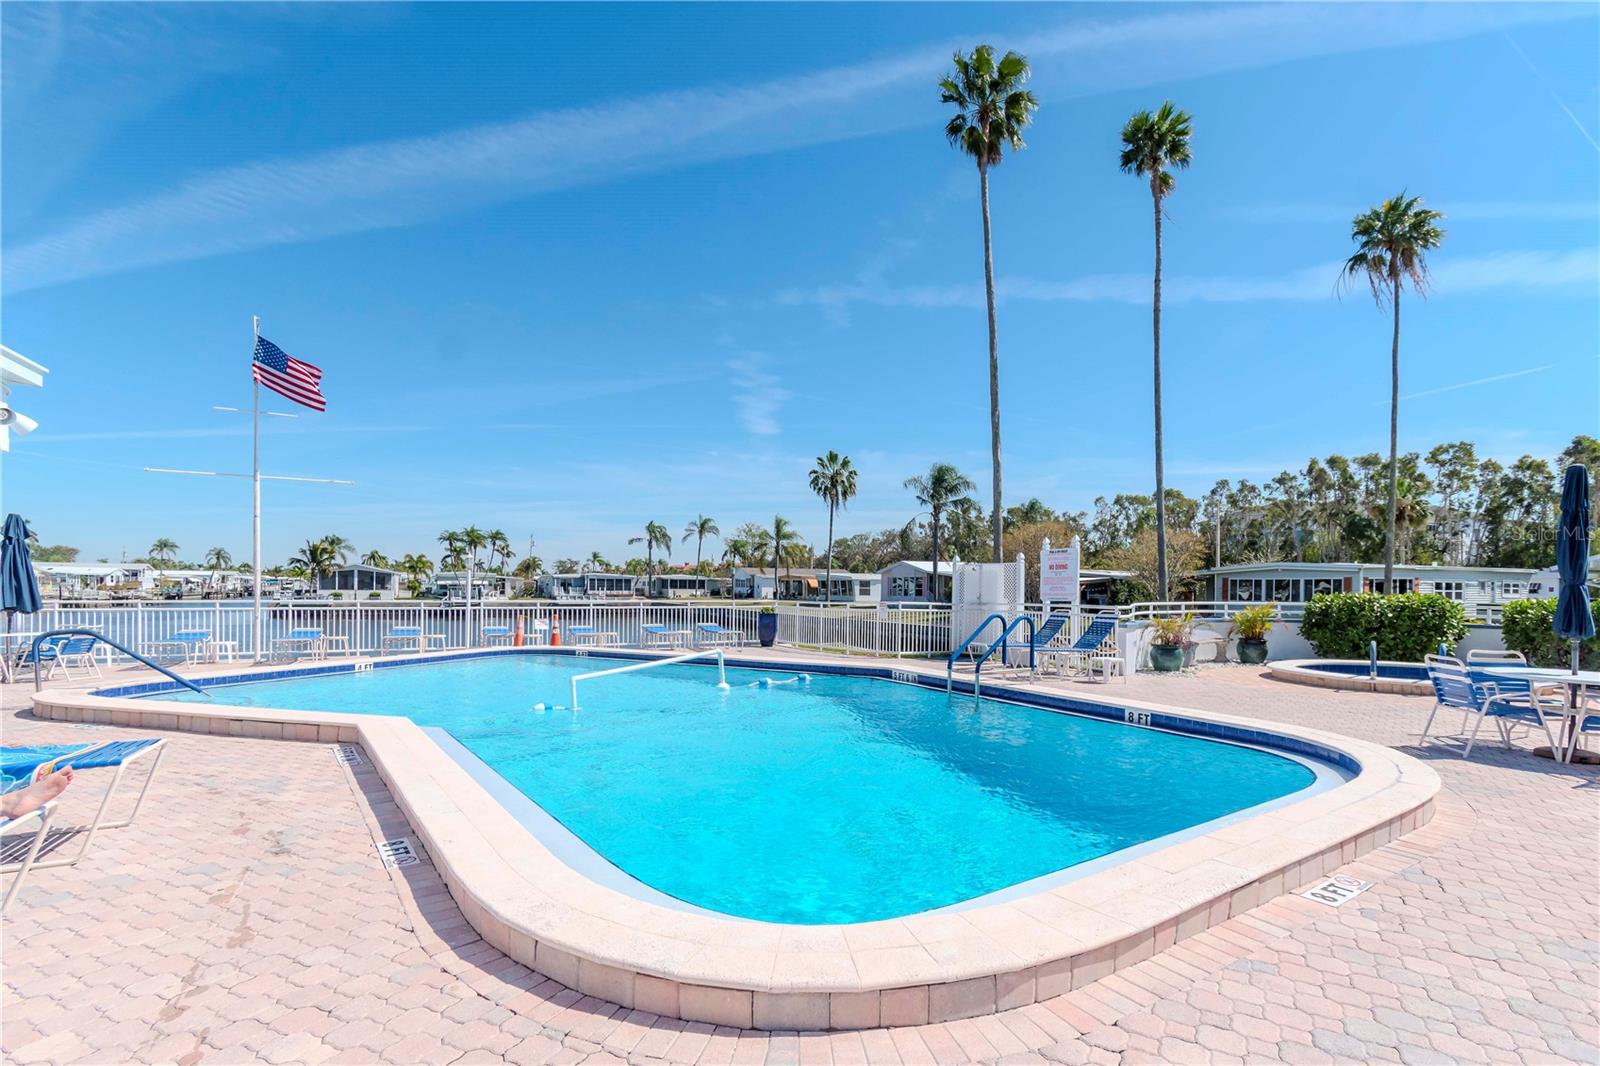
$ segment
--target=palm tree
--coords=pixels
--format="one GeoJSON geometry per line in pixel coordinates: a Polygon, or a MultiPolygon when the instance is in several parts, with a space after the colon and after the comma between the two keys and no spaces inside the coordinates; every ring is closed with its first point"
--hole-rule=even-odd
{"type": "Polygon", "coordinates": [[[503,560],[509,560],[512,556],[508,539],[503,530],[495,529],[484,534],[489,556],[485,569],[494,569],[497,555],[503,560]]]}
{"type": "Polygon", "coordinates": [[[611,563],[598,551],[592,551],[588,560],[584,562],[582,569],[586,571],[603,572],[608,571],[611,567],[611,563]]]}
{"type": "Polygon", "coordinates": [[[1030,74],[1026,59],[1012,51],[996,62],[994,49],[985,43],[966,56],[956,53],[953,58],[955,70],[940,81],[941,102],[956,105],[959,111],[946,123],[945,132],[950,143],[975,159],[980,177],[989,350],[989,370],[993,491],[992,539],[994,560],[1002,560],[1003,523],[997,327],[989,197],[989,169],[1000,164],[1005,146],[1017,151],[1025,147],[1022,134],[1038,104],[1032,93],[1021,88],[1030,74]]]}
{"type": "Polygon", "coordinates": [[[628,545],[643,544],[647,547],[646,572],[647,578],[653,578],[654,574],[653,551],[658,547],[667,555],[671,554],[672,540],[670,534],[662,524],[653,521],[646,524],[643,536],[630,538],[628,545]]]}
{"type": "Polygon", "coordinates": [[[695,572],[699,572],[703,551],[703,541],[708,536],[720,536],[720,529],[714,520],[700,513],[696,518],[686,525],[682,539],[685,542],[693,536],[697,541],[697,550],[695,572]]]}
{"type": "Polygon", "coordinates": [[[204,561],[206,566],[213,571],[211,581],[213,585],[218,583],[220,576],[219,572],[228,569],[232,564],[231,554],[222,547],[213,547],[206,553],[204,561]]]}
{"type": "Polygon", "coordinates": [[[785,517],[778,515],[774,519],[768,542],[772,552],[774,575],[774,599],[778,599],[778,573],[780,563],[784,557],[786,549],[801,539],[798,533],[785,517]]]}
{"type": "Polygon", "coordinates": [[[543,561],[536,556],[529,555],[523,557],[517,564],[513,571],[513,575],[526,579],[536,579],[543,573],[543,561]]]}
{"type": "Polygon", "coordinates": [[[446,568],[465,569],[462,557],[464,549],[462,535],[459,531],[445,530],[440,533],[436,539],[438,543],[444,546],[445,551],[441,557],[441,566],[446,568]]]}
{"type": "Polygon", "coordinates": [[[327,547],[332,557],[336,562],[341,564],[347,561],[349,555],[353,550],[353,546],[349,540],[337,534],[327,534],[321,540],[327,547]]]}
{"type": "Polygon", "coordinates": [[[149,550],[149,557],[157,561],[170,564],[175,561],[179,546],[172,539],[165,537],[159,537],[151,546],[149,550]]]}
{"type": "Polygon", "coordinates": [[[826,555],[826,567],[827,579],[826,602],[831,604],[832,553],[835,511],[844,508],[857,492],[857,472],[848,456],[842,456],[832,450],[819,457],[809,476],[809,486],[828,506],[828,535],[826,555]]]}
{"type": "Polygon", "coordinates": [[[390,569],[390,563],[385,554],[375,548],[363,554],[360,561],[363,565],[381,569],[390,569]]]}
{"type": "Polygon", "coordinates": [[[931,598],[938,599],[937,577],[938,573],[940,521],[945,508],[967,498],[966,494],[974,490],[976,486],[955,467],[947,463],[934,463],[927,474],[906,479],[903,486],[913,492],[919,504],[930,512],[932,544],[932,583],[930,588],[931,598]]]}
{"type": "Polygon", "coordinates": [[[1156,545],[1156,598],[1164,602],[1168,597],[1166,506],[1164,482],[1161,357],[1161,292],[1163,199],[1172,191],[1174,180],[1169,168],[1182,169],[1190,164],[1190,116],[1167,101],[1153,115],[1147,111],[1137,113],[1128,120],[1122,132],[1121,170],[1148,179],[1153,201],[1155,244],[1153,299],[1153,387],[1154,405],[1156,545]]]}
{"type": "Polygon", "coordinates": [[[1352,238],[1358,250],[1347,259],[1340,277],[1342,283],[1364,275],[1379,307],[1390,301],[1394,309],[1391,355],[1391,399],[1384,579],[1384,590],[1393,590],[1397,511],[1400,300],[1403,283],[1408,280],[1418,295],[1425,295],[1428,274],[1425,253],[1439,247],[1446,233],[1438,225],[1445,215],[1423,207],[1421,197],[1407,197],[1404,192],[1355,217],[1352,223],[1352,238]]]}
{"type": "Polygon", "coordinates": [[[299,552],[290,558],[289,563],[290,567],[303,569],[313,580],[331,574],[338,563],[338,553],[330,538],[325,538],[308,540],[299,552]]]}
{"type": "Polygon", "coordinates": [[[747,565],[752,549],[749,540],[737,537],[724,541],[724,550],[722,556],[722,561],[732,567],[747,565]]]}
{"type": "Polygon", "coordinates": [[[415,596],[421,589],[423,580],[427,578],[433,571],[432,561],[424,554],[407,553],[397,564],[397,569],[408,575],[408,590],[415,596]]]}
{"type": "Polygon", "coordinates": [[[470,525],[460,532],[461,543],[464,550],[470,553],[473,569],[479,569],[478,560],[478,552],[488,546],[489,542],[488,536],[474,525],[470,525]]]}

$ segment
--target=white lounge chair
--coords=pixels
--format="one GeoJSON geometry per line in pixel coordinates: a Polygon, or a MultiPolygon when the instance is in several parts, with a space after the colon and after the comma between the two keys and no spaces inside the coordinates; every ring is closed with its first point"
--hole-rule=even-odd
{"type": "Polygon", "coordinates": [[[501,643],[510,645],[513,641],[513,631],[511,626],[485,626],[480,630],[483,641],[490,646],[501,643]]]}
{"type": "Polygon", "coordinates": [[[323,629],[317,628],[300,628],[291,630],[288,636],[273,639],[271,646],[271,658],[277,658],[281,649],[290,654],[297,659],[302,653],[311,658],[325,658],[323,629]]]}
{"type": "Polygon", "coordinates": [[[387,635],[382,638],[380,645],[380,654],[385,654],[392,648],[404,648],[409,646],[419,653],[425,649],[425,640],[422,626],[393,626],[387,635]]]}

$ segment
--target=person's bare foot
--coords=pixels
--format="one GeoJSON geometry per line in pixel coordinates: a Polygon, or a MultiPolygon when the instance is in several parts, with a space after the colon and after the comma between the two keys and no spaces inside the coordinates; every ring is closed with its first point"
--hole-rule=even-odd
{"type": "Polygon", "coordinates": [[[59,796],[73,780],[74,770],[69,766],[37,781],[22,789],[0,796],[0,817],[13,819],[29,813],[59,796]]]}

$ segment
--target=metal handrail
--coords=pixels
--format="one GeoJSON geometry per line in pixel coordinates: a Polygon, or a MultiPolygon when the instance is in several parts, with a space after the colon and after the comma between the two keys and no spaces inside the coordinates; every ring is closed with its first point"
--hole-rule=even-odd
{"type": "MultiPolygon", "coordinates": [[[[1029,630],[1028,652],[1030,673],[1036,672],[1036,647],[1037,627],[1031,616],[1023,614],[1012,620],[1002,633],[1000,640],[991,645],[976,662],[974,680],[974,696],[979,696],[981,692],[981,667],[992,655],[998,647],[1005,656],[1007,637],[1019,624],[1026,623],[1029,630]]],[[[1003,665],[1006,660],[1002,658],[1003,665]]]]}
{"type": "Polygon", "coordinates": [[[209,696],[200,686],[94,630],[74,628],[54,630],[41,634],[32,641],[29,654],[33,661],[35,692],[40,691],[42,687],[40,672],[39,647],[45,640],[60,636],[88,636],[111,646],[146,666],[166,676],[199,694],[209,696]]]}
{"type": "Polygon", "coordinates": [[[718,666],[719,676],[718,689],[728,690],[729,686],[726,679],[724,651],[720,648],[702,650],[661,659],[656,659],[613,668],[576,675],[570,679],[571,711],[579,710],[578,697],[578,681],[632,672],[685,662],[714,655],[718,666]]]}
{"type": "Polygon", "coordinates": [[[967,649],[971,644],[975,642],[991,622],[998,621],[1002,627],[1002,640],[1008,624],[1003,614],[996,612],[987,616],[947,658],[947,693],[953,691],[953,666],[955,662],[967,649]]]}

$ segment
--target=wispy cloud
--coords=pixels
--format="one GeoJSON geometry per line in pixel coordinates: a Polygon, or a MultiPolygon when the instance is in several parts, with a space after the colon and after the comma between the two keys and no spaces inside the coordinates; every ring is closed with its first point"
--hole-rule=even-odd
{"type": "Polygon", "coordinates": [[[770,361],[764,353],[752,352],[728,361],[727,365],[732,375],[733,400],[741,426],[748,432],[755,435],[776,435],[782,431],[777,417],[782,404],[790,394],[781,386],[779,377],[770,370],[770,361]]]}
{"type": "MultiPolygon", "coordinates": [[[[1584,221],[1600,218],[1600,201],[1444,201],[1427,205],[1443,212],[1448,220],[1489,221],[1584,221]]],[[[1292,202],[1241,205],[1223,208],[1216,212],[1217,217],[1229,220],[1270,224],[1298,223],[1321,224],[1347,224],[1357,213],[1373,205],[1352,201],[1344,204],[1292,202]]]]}
{"type": "MultiPolygon", "coordinates": [[[[200,174],[173,189],[95,213],[62,228],[10,244],[4,267],[5,285],[11,293],[121,270],[402,225],[560,187],[609,181],[636,174],[855,138],[929,122],[927,85],[956,41],[863,62],[739,87],[706,87],[530,115],[515,121],[475,126],[428,136],[374,142],[292,158],[269,159],[200,174]]],[[[1586,17],[1585,8],[1559,5],[1250,5],[1107,20],[1084,20],[1015,41],[1034,60],[1038,84],[1060,99],[1273,64],[1298,58],[1456,38],[1531,22],[1586,17]]]]}
{"type": "MultiPolygon", "coordinates": [[[[1402,400],[1409,400],[1481,386],[1529,376],[1546,372],[1560,365],[1552,363],[1540,366],[1453,383],[1413,392],[1402,396],[1402,400]]],[[[1385,406],[1388,400],[1376,400],[1373,406],[1385,406]]]]}
{"type": "MultiPolygon", "coordinates": [[[[1440,260],[1433,270],[1432,291],[1443,296],[1495,289],[1560,290],[1592,291],[1600,281],[1600,249],[1589,248],[1563,252],[1515,251],[1489,255],[1440,260]]],[[[1253,277],[1221,276],[1174,276],[1163,279],[1163,303],[1231,303],[1326,300],[1332,295],[1341,264],[1331,262],[1287,273],[1253,277]]],[[[979,285],[901,285],[852,283],[780,290],[773,301],[784,306],[815,305],[834,318],[852,304],[913,308],[981,307],[984,293],[979,285]]],[[[1149,275],[1117,274],[1091,276],[1059,282],[1007,277],[996,282],[997,297],[1003,301],[1149,303],[1152,294],[1149,275]]]]}

